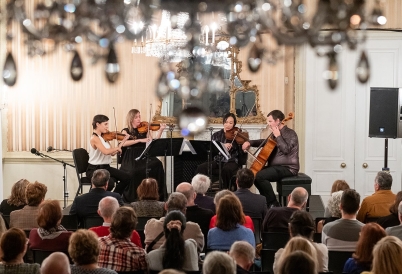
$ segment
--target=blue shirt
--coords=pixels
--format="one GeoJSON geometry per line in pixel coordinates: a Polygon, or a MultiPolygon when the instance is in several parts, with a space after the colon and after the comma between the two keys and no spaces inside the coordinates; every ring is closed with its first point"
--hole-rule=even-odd
{"type": "Polygon", "coordinates": [[[208,235],[207,248],[214,250],[229,250],[232,244],[236,241],[245,241],[249,243],[255,248],[255,242],[254,233],[250,229],[238,224],[237,223],[236,228],[229,231],[224,231],[221,229],[216,227],[209,230],[208,235]]]}
{"type": "Polygon", "coordinates": [[[354,258],[349,258],[346,262],[344,266],[343,273],[359,274],[364,271],[370,271],[370,266],[369,266],[358,264],[354,258]]]}

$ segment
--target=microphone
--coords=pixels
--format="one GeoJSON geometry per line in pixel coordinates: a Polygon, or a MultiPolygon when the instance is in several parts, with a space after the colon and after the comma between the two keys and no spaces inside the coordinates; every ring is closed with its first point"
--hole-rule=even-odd
{"type": "Polygon", "coordinates": [[[55,149],[51,146],[49,146],[46,151],[47,152],[53,151],[55,149]]]}
{"type": "Polygon", "coordinates": [[[41,153],[37,150],[34,148],[31,149],[31,153],[32,153],[38,156],[41,156],[41,153]]]}

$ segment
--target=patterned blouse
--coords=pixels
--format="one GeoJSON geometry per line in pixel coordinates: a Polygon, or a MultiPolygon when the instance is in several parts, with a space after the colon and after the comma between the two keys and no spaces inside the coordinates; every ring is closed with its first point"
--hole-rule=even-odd
{"type": "Polygon", "coordinates": [[[160,217],[164,216],[164,202],[162,202],[154,200],[139,200],[141,201],[133,202],[131,203],[138,217],[151,217],[160,218],[160,217]]]}

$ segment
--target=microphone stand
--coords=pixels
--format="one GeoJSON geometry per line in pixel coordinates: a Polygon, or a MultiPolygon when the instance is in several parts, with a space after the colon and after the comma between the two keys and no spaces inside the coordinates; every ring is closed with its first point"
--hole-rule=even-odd
{"type": "MultiPolygon", "coordinates": [[[[207,160],[207,172],[210,179],[212,180],[212,137],[214,128],[213,127],[209,127],[208,129],[210,132],[210,137],[209,150],[207,151],[208,155],[207,160]]],[[[210,185],[210,190],[212,190],[212,181],[210,185]]]]}
{"type": "MultiPolygon", "coordinates": [[[[171,174],[170,172],[171,180],[171,194],[173,191],[173,187],[172,185],[174,184],[173,177],[173,155],[172,151],[173,147],[173,140],[172,142],[173,131],[175,127],[174,123],[169,125],[170,137],[170,162],[171,174]]],[[[165,158],[166,160],[166,157],[165,158]]]]}

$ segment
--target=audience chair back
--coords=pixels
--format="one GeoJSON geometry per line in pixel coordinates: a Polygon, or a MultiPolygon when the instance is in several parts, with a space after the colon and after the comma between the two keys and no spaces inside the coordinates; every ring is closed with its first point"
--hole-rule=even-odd
{"type": "MultiPolygon", "coordinates": [[[[51,254],[57,251],[49,251],[37,249],[31,249],[31,250],[33,254],[33,259],[34,263],[37,263],[41,265],[44,260],[51,254]]],[[[68,252],[64,252],[62,253],[66,254],[69,260],[70,264],[73,264],[72,260],[69,255],[68,252]]]]}
{"type": "Polygon", "coordinates": [[[290,237],[289,233],[277,232],[265,232],[263,233],[262,234],[262,239],[263,249],[266,249],[277,250],[281,248],[284,248],[288,241],[289,241],[290,237]]]}
{"type": "Polygon", "coordinates": [[[264,271],[268,271],[269,273],[273,273],[273,266],[275,258],[275,254],[277,251],[278,250],[268,249],[262,249],[260,255],[261,253],[261,270],[264,271]]]}
{"type": "Polygon", "coordinates": [[[10,215],[5,215],[1,214],[2,217],[4,221],[6,228],[7,229],[11,228],[9,227],[10,221],[10,215]]]}
{"type": "Polygon", "coordinates": [[[254,227],[255,244],[257,245],[257,244],[261,243],[261,237],[262,219],[260,218],[255,218],[253,217],[252,219],[254,227]]]}
{"type": "Polygon", "coordinates": [[[154,219],[159,219],[159,217],[137,217],[137,220],[138,222],[135,230],[137,231],[141,239],[142,246],[145,247],[145,236],[144,231],[145,225],[149,219],[156,218],[154,219]]]}
{"type": "Polygon", "coordinates": [[[103,224],[103,218],[99,216],[88,216],[83,219],[83,228],[87,229],[93,227],[102,226],[103,224]]]}
{"type": "Polygon", "coordinates": [[[63,215],[61,222],[61,224],[66,230],[71,231],[76,231],[78,228],[78,220],[76,215],[63,215]]]}
{"type": "Polygon", "coordinates": [[[314,233],[313,240],[315,243],[322,243],[322,233],[314,233]]]}
{"type": "Polygon", "coordinates": [[[332,250],[328,251],[328,258],[329,256],[328,263],[328,270],[333,272],[335,274],[342,274],[345,263],[348,259],[352,257],[353,252],[345,251],[330,251],[332,250]]]}
{"type": "Polygon", "coordinates": [[[79,184],[79,186],[77,190],[76,197],[80,192],[82,195],[83,191],[83,186],[86,185],[92,186],[91,181],[91,179],[85,176],[86,171],[88,166],[89,155],[87,151],[83,148],[77,148],[79,149],[74,149],[72,152],[73,157],[76,171],[79,184]]]}

